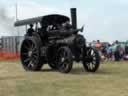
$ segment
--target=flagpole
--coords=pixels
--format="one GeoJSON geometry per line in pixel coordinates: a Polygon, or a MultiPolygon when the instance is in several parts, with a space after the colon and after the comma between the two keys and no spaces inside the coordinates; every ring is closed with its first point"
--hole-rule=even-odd
{"type": "MultiPolygon", "coordinates": [[[[19,52],[18,48],[20,39],[19,34],[20,36],[19,32],[19,28],[17,26],[17,31],[16,44],[16,52],[19,52]]],[[[16,14],[15,13],[16,17],[16,21],[18,21],[18,6],[16,2],[15,8],[16,14]]]]}
{"type": "MultiPolygon", "coordinates": [[[[16,21],[18,21],[18,7],[17,2],[15,6],[16,10],[15,8],[16,14],[16,21]]],[[[17,26],[17,34],[19,37],[19,28],[17,26]]]]}

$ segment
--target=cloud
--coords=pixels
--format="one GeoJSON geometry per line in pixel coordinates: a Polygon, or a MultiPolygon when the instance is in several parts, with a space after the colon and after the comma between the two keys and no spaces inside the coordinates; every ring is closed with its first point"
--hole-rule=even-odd
{"type": "MultiPolygon", "coordinates": [[[[87,5],[88,7],[82,10],[81,13],[77,14],[81,17],[79,19],[80,25],[84,24],[86,25],[85,30],[84,36],[90,41],[94,40],[99,39],[103,41],[111,41],[111,42],[115,40],[126,41],[128,37],[127,38],[128,34],[127,32],[128,30],[127,24],[128,26],[128,12],[127,14],[128,6],[128,1],[124,0],[97,0],[97,4],[96,2],[91,5],[87,5]]],[[[77,7],[80,9],[83,8],[83,6],[80,8],[81,7],[77,7]]],[[[89,1],[91,2],[93,0],[89,1]]]]}
{"type": "MultiPolygon", "coordinates": [[[[23,1],[19,0],[17,1],[18,11],[18,18],[21,19],[30,18],[38,16],[42,16],[48,14],[50,14],[55,13],[53,14],[57,13],[60,14],[58,13],[63,14],[67,14],[68,13],[67,10],[59,8],[55,6],[53,6],[37,3],[36,1],[30,0],[21,0],[23,1]]],[[[10,13],[12,16],[12,13],[14,17],[15,15],[15,5],[14,7],[15,2],[12,7],[11,5],[11,8],[9,8],[10,13]]]]}
{"type": "MultiPolygon", "coordinates": [[[[15,13],[15,6],[13,6],[17,3],[19,7],[18,8],[18,18],[20,19],[24,19],[33,17],[40,16],[52,13],[56,13],[63,14],[69,16],[70,16],[69,6],[71,4],[71,8],[72,6],[75,7],[75,5],[78,9],[78,27],[81,27],[84,23],[85,25],[85,32],[83,33],[89,42],[90,41],[94,40],[99,39],[103,41],[113,41],[117,39],[120,40],[127,40],[128,32],[127,34],[128,29],[127,24],[128,26],[128,11],[127,13],[128,7],[128,0],[95,0],[97,1],[91,0],[77,0],[70,2],[70,4],[68,6],[68,1],[63,0],[61,1],[57,1],[45,0],[39,1],[41,0],[36,1],[30,0],[13,0],[9,1],[7,0],[3,0],[3,4],[4,3],[8,2],[8,4],[4,6],[4,7],[8,9],[8,17],[13,19],[14,21],[15,13]]],[[[23,30],[19,33],[22,33],[19,35],[22,35],[26,32],[22,32],[23,30]]],[[[6,35],[10,33],[11,32],[5,31],[6,35]]],[[[4,27],[0,26],[0,31],[3,28],[4,27]]]]}

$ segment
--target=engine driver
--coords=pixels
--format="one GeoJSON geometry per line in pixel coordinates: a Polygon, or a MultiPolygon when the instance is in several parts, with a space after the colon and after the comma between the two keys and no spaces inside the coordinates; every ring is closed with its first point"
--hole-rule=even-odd
{"type": "Polygon", "coordinates": [[[64,29],[69,30],[72,28],[72,24],[71,26],[70,21],[67,21],[63,23],[62,26],[64,29]]]}
{"type": "Polygon", "coordinates": [[[30,24],[30,28],[28,29],[27,34],[28,36],[32,36],[33,32],[35,32],[33,28],[33,24],[30,24]]]}

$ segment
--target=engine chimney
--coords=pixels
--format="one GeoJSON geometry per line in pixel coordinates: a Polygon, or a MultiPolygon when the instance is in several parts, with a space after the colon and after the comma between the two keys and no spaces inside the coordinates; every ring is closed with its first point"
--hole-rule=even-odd
{"type": "Polygon", "coordinates": [[[77,9],[75,8],[71,8],[71,17],[72,25],[74,29],[77,29],[77,9]]]}

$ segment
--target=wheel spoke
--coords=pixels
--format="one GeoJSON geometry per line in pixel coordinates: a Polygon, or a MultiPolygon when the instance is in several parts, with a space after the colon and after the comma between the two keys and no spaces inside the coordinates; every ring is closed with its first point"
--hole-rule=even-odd
{"type": "Polygon", "coordinates": [[[24,48],[27,50],[31,49],[27,46],[25,45],[24,45],[24,48]]]}
{"type": "Polygon", "coordinates": [[[93,65],[92,63],[92,70],[95,66],[94,63],[93,65]]]}
{"type": "Polygon", "coordinates": [[[91,52],[91,49],[89,49],[88,53],[90,56],[91,52]]]}
{"type": "Polygon", "coordinates": [[[65,58],[67,54],[65,53],[67,52],[63,52],[63,57],[65,58]]]}
{"type": "Polygon", "coordinates": [[[96,61],[94,60],[91,62],[86,64],[88,68],[88,69],[93,70],[93,67],[94,69],[96,65],[96,61]]]}
{"type": "Polygon", "coordinates": [[[38,49],[35,47],[33,47],[32,50],[34,52],[38,49]]]}
{"type": "Polygon", "coordinates": [[[23,61],[26,63],[30,61],[30,58],[28,58],[23,61]]]}
{"type": "Polygon", "coordinates": [[[36,60],[34,59],[32,59],[33,66],[35,63],[36,65],[36,60]]]}
{"type": "Polygon", "coordinates": [[[32,43],[31,50],[34,51],[36,50],[36,48],[35,44],[32,43]]]}
{"type": "Polygon", "coordinates": [[[65,64],[62,64],[61,68],[64,69],[65,68],[65,64]]]}
{"type": "Polygon", "coordinates": [[[93,49],[92,51],[91,49],[91,55],[90,53],[91,57],[94,53],[93,49]]]}
{"type": "Polygon", "coordinates": [[[35,47],[33,43],[32,42],[31,48],[33,49],[35,47]]]}
{"type": "Polygon", "coordinates": [[[93,69],[93,65],[94,64],[90,63],[90,69],[93,69]]]}
{"type": "Polygon", "coordinates": [[[92,56],[96,56],[95,52],[94,54],[93,52],[92,56]]]}
{"type": "Polygon", "coordinates": [[[27,44],[30,49],[32,46],[33,45],[29,42],[31,41],[27,41],[27,44]]]}
{"type": "Polygon", "coordinates": [[[93,57],[93,60],[96,60],[96,57],[93,57]]]}
{"type": "Polygon", "coordinates": [[[68,58],[66,57],[67,53],[63,50],[62,49],[61,54],[62,52],[60,60],[60,65],[61,69],[65,69],[67,65],[68,61],[67,63],[68,58]]]}
{"type": "Polygon", "coordinates": [[[22,53],[22,55],[27,56],[28,56],[28,53],[22,53]]]}
{"type": "Polygon", "coordinates": [[[90,63],[88,63],[86,64],[89,69],[90,67],[90,63]]]}
{"type": "Polygon", "coordinates": [[[33,53],[36,54],[37,54],[37,50],[38,51],[36,47],[35,46],[32,50],[33,53]]]}
{"type": "Polygon", "coordinates": [[[33,51],[33,54],[37,54],[37,51],[33,51]]]}
{"type": "Polygon", "coordinates": [[[35,54],[33,54],[32,58],[33,56],[36,60],[38,56],[35,54]]]}
{"type": "Polygon", "coordinates": [[[31,66],[30,62],[27,66],[29,69],[31,66]]]}
{"type": "Polygon", "coordinates": [[[94,64],[96,64],[96,60],[94,61],[93,59],[92,64],[96,65],[94,64]]]}

